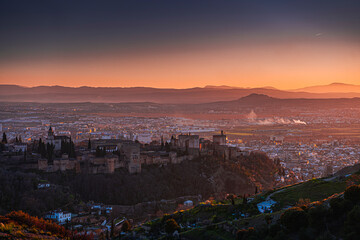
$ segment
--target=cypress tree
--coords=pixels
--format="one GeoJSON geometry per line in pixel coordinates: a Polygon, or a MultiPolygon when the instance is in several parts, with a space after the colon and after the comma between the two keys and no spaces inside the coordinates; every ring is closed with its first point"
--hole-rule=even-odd
{"type": "Polygon", "coordinates": [[[5,143],[6,145],[7,141],[7,137],[5,131],[3,134],[2,143],[5,143]]]}
{"type": "Polygon", "coordinates": [[[89,137],[88,144],[88,149],[91,150],[91,142],[89,137]]]}

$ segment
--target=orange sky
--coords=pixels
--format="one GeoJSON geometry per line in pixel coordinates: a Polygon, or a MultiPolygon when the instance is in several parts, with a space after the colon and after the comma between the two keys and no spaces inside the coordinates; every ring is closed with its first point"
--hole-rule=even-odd
{"type": "Polygon", "coordinates": [[[101,54],[78,57],[52,57],[45,60],[37,59],[31,59],[13,62],[1,62],[0,67],[0,84],[15,84],[25,86],[51,85],[74,86],[128,87],[141,86],[163,88],[180,88],[201,87],[207,85],[225,85],[241,87],[254,87],[271,86],[281,89],[293,89],[307,86],[327,84],[334,82],[340,82],[352,84],[360,84],[360,44],[336,41],[328,42],[297,42],[261,44],[234,44],[224,47],[208,47],[196,49],[179,49],[175,51],[162,51],[128,55],[119,53],[115,51],[101,54]]]}

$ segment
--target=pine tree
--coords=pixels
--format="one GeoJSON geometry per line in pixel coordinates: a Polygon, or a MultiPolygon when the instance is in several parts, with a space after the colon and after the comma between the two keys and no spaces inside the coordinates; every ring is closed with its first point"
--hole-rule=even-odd
{"type": "Polygon", "coordinates": [[[106,154],[106,147],[103,147],[102,157],[103,156],[107,155],[106,154]]]}
{"type": "Polygon", "coordinates": [[[95,157],[100,157],[101,155],[101,148],[100,150],[99,146],[97,146],[95,155],[97,156],[95,157]]]}
{"type": "Polygon", "coordinates": [[[170,152],[171,149],[169,148],[171,147],[169,143],[167,142],[165,142],[165,148],[167,152],[170,152]]]}
{"type": "Polygon", "coordinates": [[[47,143],[46,149],[45,152],[45,156],[47,156],[48,160],[51,161],[52,161],[53,157],[54,151],[55,146],[53,144],[47,143]]]}
{"type": "Polygon", "coordinates": [[[91,142],[89,137],[88,144],[88,149],[91,150],[91,142]]]}
{"type": "Polygon", "coordinates": [[[41,153],[41,147],[42,139],[40,138],[38,143],[38,147],[37,152],[40,153],[41,153]]]}
{"type": "Polygon", "coordinates": [[[70,141],[68,145],[68,149],[67,149],[68,151],[68,155],[70,158],[71,154],[71,146],[72,140],[70,135],[70,141]]]}
{"type": "Polygon", "coordinates": [[[114,219],[112,219],[111,223],[110,236],[112,239],[114,236],[114,219]]]}
{"type": "Polygon", "coordinates": [[[76,157],[75,146],[74,142],[72,141],[70,141],[70,153],[69,157],[75,158],[76,157]]]}
{"type": "Polygon", "coordinates": [[[7,137],[5,131],[3,134],[2,143],[5,143],[3,144],[9,143],[7,141],[7,137]]]}
{"type": "Polygon", "coordinates": [[[47,153],[46,149],[45,144],[42,140],[41,137],[39,140],[38,153],[41,154],[41,157],[44,158],[46,157],[47,153]]]}

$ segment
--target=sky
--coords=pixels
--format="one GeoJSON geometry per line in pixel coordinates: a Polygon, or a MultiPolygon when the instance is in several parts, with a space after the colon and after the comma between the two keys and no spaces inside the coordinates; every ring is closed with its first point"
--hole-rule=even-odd
{"type": "Polygon", "coordinates": [[[36,0],[30,1],[0,0],[0,84],[13,84],[25,86],[54,85],[70,86],[119,87],[143,86],[161,88],[181,88],[202,87],[208,85],[224,85],[240,87],[257,87],[270,86],[282,89],[292,89],[315,85],[329,84],[333,82],[360,84],[360,1],[354,0],[281,1],[277,0],[219,1],[206,0],[202,1],[173,0],[155,1],[146,0],[112,1],[60,1],[36,0]]]}

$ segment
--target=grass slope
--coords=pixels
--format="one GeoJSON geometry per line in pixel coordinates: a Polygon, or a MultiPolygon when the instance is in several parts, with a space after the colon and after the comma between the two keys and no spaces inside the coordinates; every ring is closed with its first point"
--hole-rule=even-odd
{"type": "Polygon", "coordinates": [[[321,200],[336,193],[339,193],[344,191],[346,187],[346,181],[326,181],[319,179],[315,179],[293,186],[289,187],[272,195],[272,199],[280,203],[281,206],[293,205],[297,203],[301,199],[308,199],[312,202],[321,200]]]}

